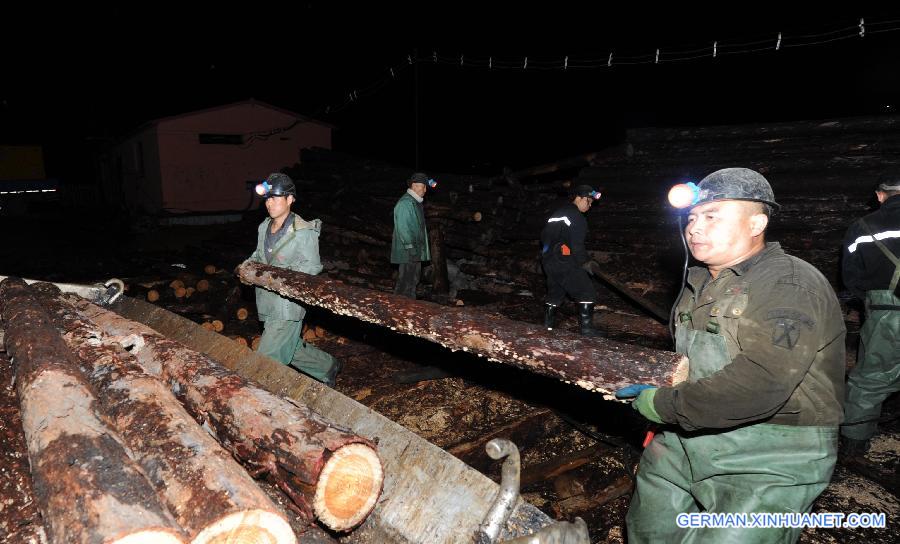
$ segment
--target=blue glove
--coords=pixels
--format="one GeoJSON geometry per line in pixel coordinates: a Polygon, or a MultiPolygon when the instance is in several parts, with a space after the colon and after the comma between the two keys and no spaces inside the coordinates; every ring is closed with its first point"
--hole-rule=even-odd
{"type": "Polygon", "coordinates": [[[620,389],[615,392],[615,397],[618,399],[624,399],[636,397],[640,394],[641,391],[651,388],[655,388],[655,386],[644,384],[633,384],[620,389]]]}

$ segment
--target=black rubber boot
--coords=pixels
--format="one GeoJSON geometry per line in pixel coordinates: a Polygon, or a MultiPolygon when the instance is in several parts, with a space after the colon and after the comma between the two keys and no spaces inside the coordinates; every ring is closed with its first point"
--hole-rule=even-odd
{"type": "Polygon", "coordinates": [[[596,329],[594,329],[592,324],[594,311],[594,303],[579,303],[579,322],[581,335],[592,337],[603,337],[606,335],[596,329]]]}
{"type": "Polygon", "coordinates": [[[544,324],[547,330],[551,330],[555,327],[555,323],[556,311],[559,306],[548,303],[545,303],[545,309],[544,324]]]}
{"type": "Polygon", "coordinates": [[[839,462],[846,463],[865,461],[865,456],[868,451],[870,444],[870,440],[862,440],[852,439],[844,436],[840,436],[839,443],[839,462]]]}

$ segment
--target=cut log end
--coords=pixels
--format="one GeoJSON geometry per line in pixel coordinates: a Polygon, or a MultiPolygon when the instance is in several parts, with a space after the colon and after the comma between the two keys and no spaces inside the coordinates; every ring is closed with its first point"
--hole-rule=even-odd
{"type": "Polygon", "coordinates": [[[185,541],[172,531],[161,529],[149,529],[129,534],[120,538],[108,540],[109,544],[183,544],[185,541]]]}
{"type": "Polygon", "coordinates": [[[350,444],[335,451],[326,463],[320,474],[316,489],[313,505],[315,514],[319,521],[331,529],[337,531],[347,531],[360,524],[373,509],[382,489],[384,475],[382,466],[376,452],[369,446],[362,444],[350,444]]]}
{"type": "Polygon", "coordinates": [[[209,275],[213,275],[217,273],[217,269],[213,264],[209,264],[204,267],[204,272],[209,275]]]}
{"type": "Polygon", "coordinates": [[[155,302],[159,300],[160,296],[157,290],[149,290],[146,297],[149,302],[155,302]]]}
{"type": "Polygon", "coordinates": [[[241,321],[246,320],[249,314],[249,311],[245,308],[241,307],[236,311],[236,315],[237,319],[241,321]]]}
{"type": "Polygon", "coordinates": [[[220,519],[213,524],[205,528],[192,540],[190,544],[294,544],[298,541],[286,519],[272,512],[263,510],[251,510],[233,513],[220,519]]]}

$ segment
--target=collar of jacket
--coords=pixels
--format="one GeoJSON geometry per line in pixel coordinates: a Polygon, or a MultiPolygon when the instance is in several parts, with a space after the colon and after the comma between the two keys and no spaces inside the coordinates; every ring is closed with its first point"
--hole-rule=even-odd
{"type": "Polygon", "coordinates": [[[407,190],[407,194],[408,194],[414,198],[419,204],[423,203],[424,199],[425,198],[421,197],[417,194],[410,188],[408,189],[407,190]]]}
{"type": "Polygon", "coordinates": [[[881,204],[880,209],[889,209],[900,208],[900,195],[894,195],[885,200],[884,203],[881,204]]]}
{"type": "MultiPolygon", "coordinates": [[[[733,271],[735,275],[740,276],[744,275],[759,262],[771,256],[778,254],[784,254],[779,242],[767,242],[762,250],[749,258],[727,268],[733,271]]],[[[706,282],[710,275],[708,268],[704,266],[690,267],[687,283],[696,293],[706,282]]]]}

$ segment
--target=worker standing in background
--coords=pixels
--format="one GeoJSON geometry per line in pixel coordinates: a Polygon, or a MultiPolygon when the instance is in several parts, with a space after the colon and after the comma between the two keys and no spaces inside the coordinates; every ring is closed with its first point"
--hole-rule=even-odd
{"type": "MultiPolygon", "coordinates": [[[[273,173],[257,187],[257,192],[265,198],[265,205],[269,216],[259,225],[257,248],[248,260],[314,275],[319,274],[323,268],[320,260],[319,249],[320,219],[307,221],[290,210],[296,198],[296,187],[290,177],[281,173],[273,173]]],[[[289,365],[330,386],[334,386],[341,364],[336,358],[304,341],[301,336],[302,324],[306,311],[300,304],[267,289],[255,287],[257,312],[265,327],[257,351],[282,363],[289,365]]]]}
{"type": "Polygon", "coordinates": [[[541,233],[542,253],[542,264],[547,280],[547,295],[544,324],[549,331],[555,327],[557,309],[564,301],[567,294],[579,305],[579,330],[582,335],[595,337],[604,335],[593,327],[594,307],[598,298],[597,292],[589,275],[591,261],[584,246],[587,233],[587,222],[584,216],[601,194],[588,185],[579,185],[575,189],[570,202],[555,211],[548,220],[541,233]]]}
{"type": "Polygon", "coordinates": [[[421,278],[422,262],[430,260],[429,240],[426,227],[423,203],[428,186],[434,183],[426,174],[418,172],[411,175],[407,180],[408,189],[397,202],[393,210],[393,231],[391,251],[391,262],[398,265],[398,276],[393,292],[415,300],[417,286],[421,278]]]}
{"type": "Polygon", "coordinates": [[[841,430],[841,456],[848,459],[865,455],[876,431],[883,401],[891,394],[900,390],[900,177],[886,179],[877,186],[875,193],[881,209],[854,222],[847,231],[843,251],[842,270],[844,283],[854,295],[865,302],[865,320],[860,331],[860,343],[856,365],[850,373],[847,383],[847,395],[845,403],[845,422],[841,430]]]}
{"type": "Polygon", "coordinates": [[[846,333],[841,307],[829,282],[812,265],[785,253],[777,242],[765,242],[765,232],[776,204],[769,182],[759,173],[745,168],[728,168],[711,173],[692,189],[682,207],[691,206],[684,235],[692,256],[706,266],[691,267],[674,312],[676,350],[689,358],[689,381],[663,388],[640,383],[616,392],[618,398],[636,397],[631,406],[652,422],[665,425],[644,450],[636,477],[636,486],[626,520],[629,544],[732,542],[747,544],[797,541],[802,528],[787,526],[754,527],[683,524],[685,513],[807,513],[831,479],[837,456],[838,427],[842,420],[846,333]]]}

